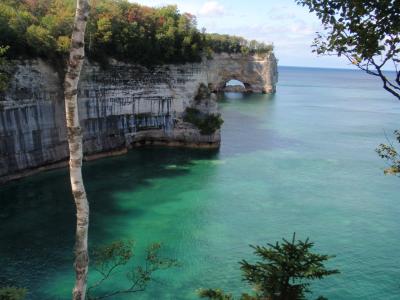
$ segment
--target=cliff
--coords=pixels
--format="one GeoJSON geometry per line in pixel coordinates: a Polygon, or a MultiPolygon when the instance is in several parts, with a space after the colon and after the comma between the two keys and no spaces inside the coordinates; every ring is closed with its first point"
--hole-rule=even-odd
{"type": "MultiPolygon", "coordinates": [[[[264,57],[238,55],[217,54],[210,60],[205,59],[200,63],[176,65],[164,65],[151,68],[114,61],[105,70],[95,63],[85,62],[79,88],[79,105],[81,123],[84,130],[84,143],[85,157],[89,159],[123,152],[134,146],[148,144],[196,147],[220,147],[220,130],[210,134],[204,134],[192,124],[183,121],[186,108],[196,108],[204,114],[217,114],[216,98],[212,93],[205,97],[199,97],[201,86],[206,87],[210,93],[223,90],[227,81],[234,79],[242,81],[248,91],[270,93],[275,92],[275,85],[277,81],[277,68],[275,56],[272,53],[264,57]]],[[[24,176],[40,170],[64,165],[68,157],[68,150],[66,136],[62,79],[53,67],[47,62],[38,59],[13,62],[13,74],[8,88],[0,97],[0,182],[24,176]]]]}

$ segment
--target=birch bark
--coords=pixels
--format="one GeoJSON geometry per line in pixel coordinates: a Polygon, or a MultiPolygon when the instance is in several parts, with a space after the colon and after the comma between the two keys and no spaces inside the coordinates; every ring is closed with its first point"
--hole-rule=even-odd
{"type": "Polygon", "coordinates": [[[82,136],[82,131],[80,126],[77,100],[79,79],[84,59],[84,41],[86,25],[89,12],[89,5],[87,0],[77,0],[77,5],[71,42],[67,71],[64,82],[66,120],[70,158],[69,162],[71,186],[76,208],[76,226],[75,259],[74,266],[76,276],[72,299],[77,300],[84,300],[86,295],[86,291],[88,267],[89,260],[88,255],[88,236],[89,214],[89,204],[86,195],[82,174],[82,159],[83,155],[82,136]]]}

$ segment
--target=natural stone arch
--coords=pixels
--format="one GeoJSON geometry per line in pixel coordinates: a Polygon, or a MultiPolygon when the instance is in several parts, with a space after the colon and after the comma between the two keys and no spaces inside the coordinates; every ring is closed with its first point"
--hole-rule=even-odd
{"type": "Polygon", "coordinates": [[[227,81],[225,85],[226,86],[237,85],[241,85],[241,86],[245,87],[244,83],[242,81],[234,79],[230,79],[232,80],[227,81]],[[233,82],[234,81],[236,82],[233,82]]]}
{"type": "MultiPolygon", "coordinates": [[[[110,59],[107,71],[98,64],[87,60],[82,71],[79,90],[79,102],[80,119],[84,132],[83,142],[85,157],[91,159],[126,152],[127,148],[144,144],[195,147],[219,147],[221,138],[219,130],[209,135],[202,135],[198,129],[183,121],[183,116],[188,108],[196,108],[207,114],[216,114],[218,106],[217,99],[210,91],[215,91],[229,79],[236,78],[247,84],[253,92],[274,93],[277,80],[276,59],[272,53],[262,55],[223,54],[213,54],[213,59],[205,59],[196,63],[162,65],[149,68],[110,59]],[[198,98],[200,85],[205,94],[198,98]]],[[[40,59],[13,61],[12,74],[8,88],[2,95],[3,109],[0,109],[0,175],[0,183],[36,172],[40,169],[52,168],[62,165],[68,158],[68,150],[65,117],[64,93],[61,83],[63,79],[51,63],[40,59]]]]}
{"type": "Polygon", "coordinates": [[[252,88],[251,85],[245,82],[242,82],[242,81],[235,78],[233,78],[229,80],[223,85],[224,86],[218,89],[220,90],[221,88],[223,92],[227,92],[244,93],[250,93],[252,92],[252,88]],[[232,82],[234,80],[237,82],[232,82]]]}
{"type": "MultiPolygon", "coordinates": [[[[221,81],[221,85],[216,88],[215,92],[219,92],[230,91],[229,87],[227,90],[227,83],[232,80],[236,80],[240,82],[243,86],[243,89],[240,89],[241,92],[250,93],[254,92],[253,91],[253,88],[251,84],[247,82],[246,82],[237,76],[234,76],[234,77],[227,79],[229,80],[224,79],[221,81]]],[[[239,84],[238,86],[240,86],[239,84]]]]}
{"type": "Polygon", "coordinates": [[[208,85],[213,92],[222,92],[227,82],[232,79],[241,81],[246,86],[246,92],[265,93],[271,93],[275,92],[275,85],[277,81],[277,64],[273,53],[262,55],[255,55],[233,54],[222,53],[215,55],[213,59],[207,61],[208,66],[207,71],[208,85]]]}

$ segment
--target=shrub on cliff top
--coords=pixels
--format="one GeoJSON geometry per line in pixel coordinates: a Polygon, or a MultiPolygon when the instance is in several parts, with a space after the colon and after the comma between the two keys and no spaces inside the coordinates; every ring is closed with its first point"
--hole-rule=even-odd
{"type": "MultiPolygon", "coordinates": [[[[212,52],[249,53],[267,52],[271,51],[271,46],[237,37],[226,35],[210,34],[197,30],[196,16],[186,13],[182,13],[173,5],[157,8],[148,7],[122,0],[92,0],[90,15],[88,22],[85,42],[87,56],[92,59],[103,62],[110,57],[129,62],[139,63],[144,65],[155,64],[193,62],[200,61],[203,53],[212,58],[212,52]]],[[[67,54],[71,36],[74,12],[75,0],[37,0],[33,1],[3,0],[0,4],[0,45],[10,45],[10,50],[6,55],[15,57],[22,56],[34,57],[41,56],[47,58],[60,59],[67,54]]]]}
{"type": "Polygon", "coordinates": [[[183,120],[194,125],[199,129],[201,134],[206,135],[213,134],[216,130],[220,129],[220,128],[223,123],[223,121],[220,114],[204,114],[199,110],[195,108],[186,108],[183,120]]]}
{"type": "Polygon", "coordinates": [[[254,40],[248,41],[242,37],[234,36],[223,34],[218,34],[214,33],[212,34],[207,34],[206,37],[207,43],[206,41],[207,46],[211,48],[215,52],[219,53],[223,52],[230,53],[256,54],[261,54],[268,53],[273,51],[273,44],[267,44],[254,40]]]}
{"type": "Polygon", "coordinates": [[[209,98],[211,94],[209,88],[203,83],[201,83],[199,87],[196,95],[194,99],[195,99],[196,102],[202,101],[201,100],[209,98]]]}

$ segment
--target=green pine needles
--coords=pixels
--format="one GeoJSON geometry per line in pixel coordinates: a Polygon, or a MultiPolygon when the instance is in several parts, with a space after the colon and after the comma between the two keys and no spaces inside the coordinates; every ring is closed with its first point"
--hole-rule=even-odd
{"type": "Polygon", "coordinates": [[[5,286],[7,287],[0,287],[0,300],[21,300],[25,299],[27,293],[27,289],[10,286],[5,286]]]}
{"type": "MultiPolygon", "coordinates": [[[[240,300],[297,300],[306,299],[305,294],[311,292],[309,288],[312,281],[318,279],[322,279],[327,276],[340,273],[335,269],[327,269],[324,264],[328,260],[334,256],[324,255],[310,252],[314,245],[308,238],[305,241],[297,240],[294,232],[292,239],[289,241],[285,239],[274,244],[267,244],[267,246],[251,246],[254,250],[254,254],[260,259],[253,264],[243,259],[240,263],[243,274],[243,279],[249,283],[255,290],[254,295],[242,294],[240,300]]],[[[200,297],[218,300],[231,300],[235,298],[230,294],[226,294],[220,290],[208,289],[199,291],[200,297]]],[[[322,297],[317,299],[326,299],[322,297]]]]}

